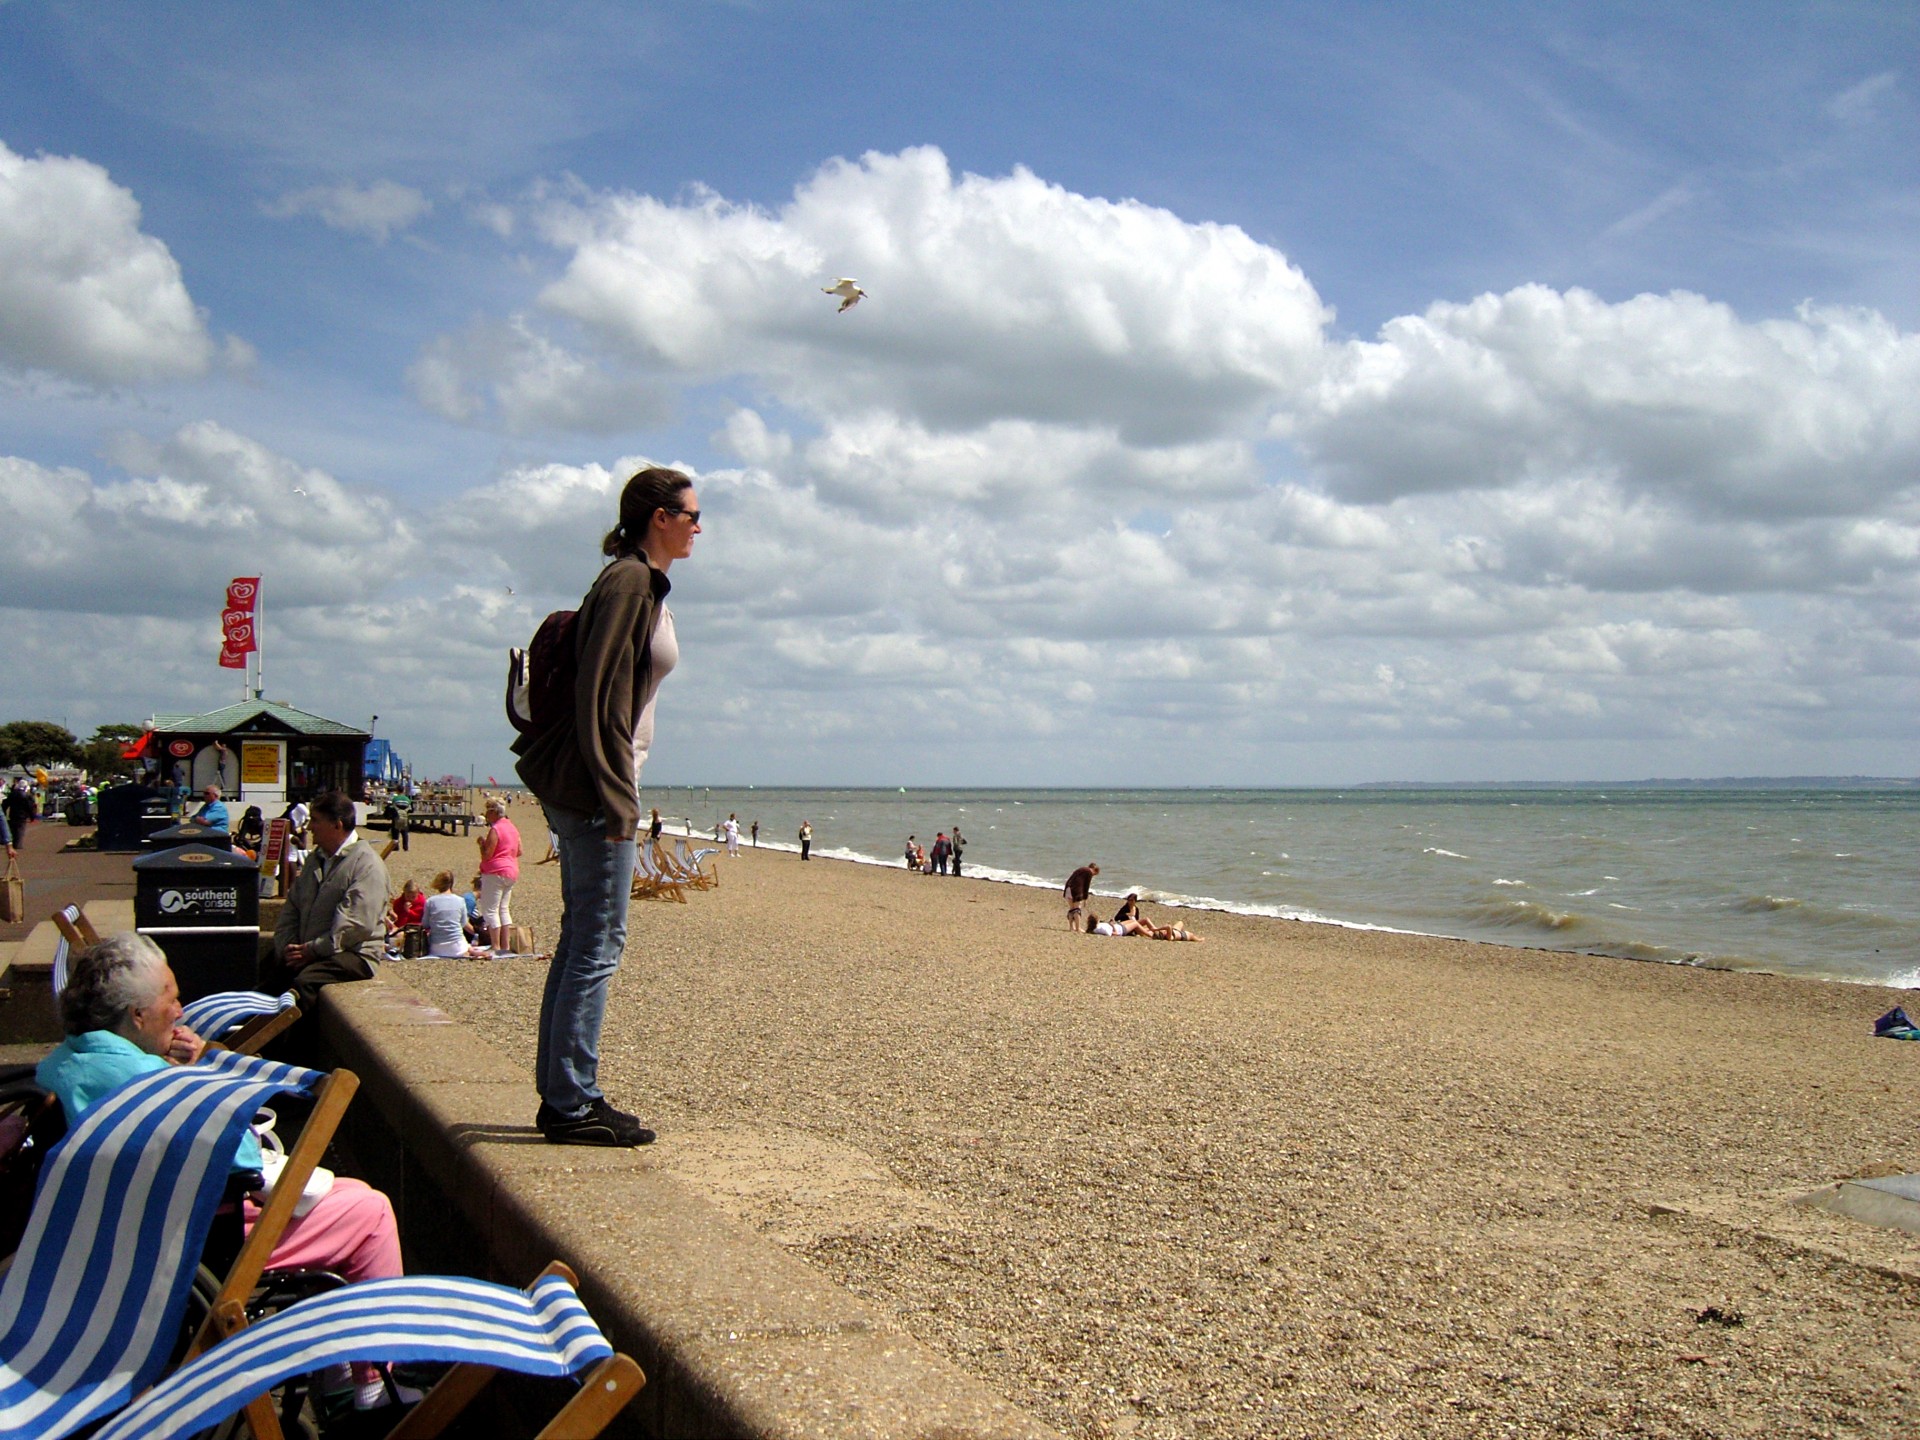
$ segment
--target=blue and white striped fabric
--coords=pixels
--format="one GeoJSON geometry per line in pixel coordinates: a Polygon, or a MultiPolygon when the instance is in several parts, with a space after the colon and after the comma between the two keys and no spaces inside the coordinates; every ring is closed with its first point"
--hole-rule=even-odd
{"type": "Polygon", "coordinates": [[[205,996],[184,1007],[183,1022],[204,1040],[216,1040],[235,1028],[258,1016],[277,1013],[295,1005],[295,998],[290,991],[276,997],[255,991],[226,991],[205,996]]]}
{"type": "Polygon", "coordinates": [[[311,1093],[324,1073],[226,1052],[211,1052],[202,1064],[164,1069],[136,1077],[95,1103],[47,1157],[26,1234],[0,1289],[0,1435],[52,1440],[119,1408],[160,1373],[180,1330],[189,1289],[242,1134],[262,1102],[289,1089],[311,1093]]]}
{"type": "Polygon", "coordinates": [[[527,1292],[481,1281],[447,1277],[408,1277],[359,1283],[299,1303],[227,1339],[161,1383],[96,1434],[95,1440],[162,1440],[211,1428],[285,1380],[342,1360],[472,1362],[536,1376],[572,1375],[612,1355],[612,1349],[566,1279],[549,1275],[527,1292]]]}

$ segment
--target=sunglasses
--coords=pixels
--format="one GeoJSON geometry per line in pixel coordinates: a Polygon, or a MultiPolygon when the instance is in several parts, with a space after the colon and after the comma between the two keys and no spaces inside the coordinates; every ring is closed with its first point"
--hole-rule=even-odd
{"type": "Polygon", "coordinates": [[[699,509],[688,510],[683,508],[661,507],[669,514],[684,516],[697,526],[700,522],[702,513],[699,509]]]}

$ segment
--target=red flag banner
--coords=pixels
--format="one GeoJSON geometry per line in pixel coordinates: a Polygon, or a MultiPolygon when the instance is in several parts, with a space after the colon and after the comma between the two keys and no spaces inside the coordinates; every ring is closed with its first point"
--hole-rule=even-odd
{"type": "Polygon", "coordinates": [[[230,609],[223,614],[223,643],[225,648],[243,653],[250,653],[257,649],[253,619],[249,613],[230,609]]]}
{"type": "Polygon", "coordinates": [[[227,588],[222,618],[222,646],[218,662],[221,667],[245,669],[247,664],[246,656],[258,650],[254,622],[259,590],[260,576],[232,578],[227,588]]]}

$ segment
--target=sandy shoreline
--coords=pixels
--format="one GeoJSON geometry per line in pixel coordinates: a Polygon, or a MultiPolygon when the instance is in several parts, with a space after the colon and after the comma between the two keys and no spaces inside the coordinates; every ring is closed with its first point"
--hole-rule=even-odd
{"type": "MultiPolygon", "coordinates": [[[[1782,1207],[1786,1196],[1913,1152],[1920,1047],[1871,1039],[1871,1022],[1900,992],[1189,911],[1203,946],[1074,937],[1054,896],[1015,886],[751,852],[687,905],[641,903],[609,1008],[602,1081],[663,1135],[650,1155],[848,1286],[892,1309],[922,1338],[1070,1435],[1905,1434],[1920,1421],[1909,1379],[1920,1356],[1920,1289],[1867,1267],[1920,1273],[1920,1239],[1782,1207]]],[[[411,961],[393,972],[529,1064],[542,966],[411,961]]],[[[555,867],[529,867],[514,909],[549,944],[558,918],[555,867]]],[[[396,880],[450,863],[471,873],[472,841],[421,837],[389,863],[396,880]]]]}

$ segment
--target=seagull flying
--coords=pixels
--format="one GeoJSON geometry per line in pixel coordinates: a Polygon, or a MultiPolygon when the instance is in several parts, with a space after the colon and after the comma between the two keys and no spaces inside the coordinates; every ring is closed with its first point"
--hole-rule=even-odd
{"type": "Polygon", "coordinates": [[[834,284],[823,288],[823,293],[844,297],[837,313],[843,313],[855,305],[866,294],[853,278],[837,278],[834,284]]]}

